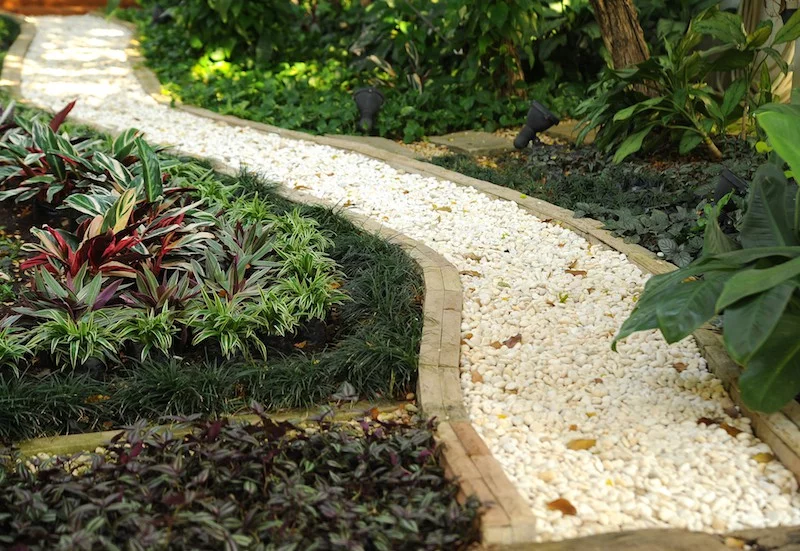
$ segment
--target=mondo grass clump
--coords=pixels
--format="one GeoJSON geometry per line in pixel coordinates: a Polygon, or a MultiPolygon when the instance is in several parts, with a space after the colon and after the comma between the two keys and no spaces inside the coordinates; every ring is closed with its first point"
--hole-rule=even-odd
{"type": "Polygon", "coordinates": [[[12,145],[0,152],[0,216],[15,222],[22,241],[17,301],[0,314],[0,440],[10,441],[42,435],[107,429],[145,417],[198,414],[213,416],[238,413],[253,399],[272,409],[309,406],[324,403],[344,388],[348,398],[394,398],[413,390],[422,324],[422,281],[415,264],[401,249],[361,230],[330,209],[293,204],[276,193],[276,186],[247,171],[235,177],[217,174],[206,162],[173,157],[147,143],[134,128],[112,140],[80,128],[62,129],[72,104],[48,120],[42,113],[3,111],[3,129],[12,145]]]}
{"type": "Polygon", "coordinates": [[[114,439],[106,448],[69,457],[22,457],[12,450],[0,450],[0,544],[3,548],[41,550],[74,548],[214,550],[321,549],[374,549],[378,550],[465,549],[476,543],[478,502],[473,496],[461,504],[457,500],[458,486],[447,480],[437,462],[439,453],[429,425],[411,426],[368,419],[344,424],[319,423],[302,427],[271,420],[258,407],[259,421],[251,425],[222,420],[189,422],[166,431],[139,423],[114,439]]]}

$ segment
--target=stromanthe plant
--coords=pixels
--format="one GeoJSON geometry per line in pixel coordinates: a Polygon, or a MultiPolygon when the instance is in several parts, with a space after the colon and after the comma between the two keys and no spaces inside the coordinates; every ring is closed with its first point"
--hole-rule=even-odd
{"type": "Polygon", "coordinates": [[[765,412],[775,412],[793,399],[800,391],[800,192],[796,183],[783,171],[784,161],[788,164],[791,174],[800,174],[800,105],[768,105],[758,110],[755,115],[777,155],[757,171],[749,193],[747,210],[740,227],[740,246],[721,231],[715,216],[710,217],[705,231],[703,254],[693,263],[676,271],[651,278],[631,315],[622,326],[612,345],[615,350],[617,342],[637,331],[659,329],[668,343],[678,342],[717,315],[722,316],[725,347],[731,358],[744,368],[739,380],[741,394],[746,406],[765,412]]]}

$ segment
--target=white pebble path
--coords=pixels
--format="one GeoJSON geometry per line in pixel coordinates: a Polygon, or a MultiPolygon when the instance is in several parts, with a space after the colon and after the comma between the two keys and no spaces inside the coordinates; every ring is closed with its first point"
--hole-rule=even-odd
{"type": "Polygon", "coordinates": [[[23,69],[23,96],[55,110],[77,97],[76,117],[115,129],[138,127],[153,141],[238,166],[244,165],[271,178],[351,208],[432,247],[460,269],[481,274],[463,276],[462,385],[470,417],[501,464],[531,504],[542,541],[629,529],[671,527],[717,532],[752,527],[800,524],[800,502],[794,477],[776,461],[761,465],[751,457],[770,449],[753,437],[747,419],[730,419],[722,409],[732,405],[719,380],[709,374],[694,342],[688,340],[670,347],[655,333],[633,335],[616,354],[610,350],[610,339],[629,312],[647,277],[621,254],[589,246],[583,238],[556,225],[545,223],[508,201],[496,200],[448,181],[402,173],[377,160],[333,148],[226,125],[159,105],[141,89],[125,57],[130,31],[93,15],[72,18],[42,17],[23,69]],[[744,431],[734,438],[721,429],[697,424],[699,417],[719,417],[744,431]],[[578,510],[574,517],[547,508],[548,503],[558,498],[568,499],[578,510]],[[566,443],[579,438],[597,440],[591,450],[569,450],[566,443]],[[492,346],[519,333],[523,340],[512,348],[492,346]],[[571,268],[587,271],[585,277],[564,272],[571,268]],[[473,371],[484,379],[473,383],[473,371]],[[674,364],[686,365],[681,373],[674,364]]]}

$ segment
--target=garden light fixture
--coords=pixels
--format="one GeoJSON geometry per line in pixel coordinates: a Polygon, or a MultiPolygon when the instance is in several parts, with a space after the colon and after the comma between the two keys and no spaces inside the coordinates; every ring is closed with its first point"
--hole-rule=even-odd
{"type": "Polygon", "coordinates": [[[559,118],[537,101],[533,100],[528,113],[525,125],[519,132],[514,141],[514,147],[518,149],[523,149],[535,138],[536,134],[552,127],[560,122],[559,118]]]}
{"type": "Polygon", "coordinates": [[[384,96],[380,91],[372,87],[358,89],[354,92],[353,97],[359,112],[360,120],[358,125],[361,130],[365,132],[371,132],[374,126],[375,120],[384,102],[384,96]]]}
{"type": "Polygon", "coordinates": [[[740,193],[744,194],[748,188],[748,184],[727,168],[723,168],[720,173],[717,185],[715,189],[714,196],[715,202],[719,202],[723,197],[735,189],[740,193]]]}

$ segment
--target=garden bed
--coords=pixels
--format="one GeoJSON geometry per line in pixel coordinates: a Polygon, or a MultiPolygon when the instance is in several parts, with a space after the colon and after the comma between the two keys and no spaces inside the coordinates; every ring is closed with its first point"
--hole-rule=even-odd
{"type": "Polygon", "coordinates": [[[439,453],[429,426],[363,419],[353,423],[308,423],[297,425],[271,420],[259,409],[257,423],[247,424],[226,421],[194,422],[166,433],[139,423],[101,449],[72,456],[19,457],[6,450],[0,453],[0,545],[30,549],[49,549],[59,546],[123,546],[133,541],[142,548],[199,549],[258,549],[266,546],[308,548],[366,548],[365,543],[376,549],[466,549],[476,541],[478,501],[471,499],[461,506],[456,500],[457,488],[436,464],[439,453]]]}
{"type": "MultiPolygon", "coordinates": [[[[293,204],[276,194],[273,187],[251,174],[230,177],[217,174],[199,162],[151,155],[146,160],[154,164],[166,196],[182,196],[176,206],[158,208],[160,218],[118,224],[115,239],[151,243],[144,256],[132,248],[103,255],[89,247],[102,236],[89,233],[87,217],[109,217],[123,207],[119,198],[82,194],[72,208],[52,210],[28,201],[6,203],[9,262],[11,295],[34,285],[3,308],[15,314],[5,335],[6,361],[17,365],[0,380],[2,438],[14,440],[52,433],[106,429],[138,419],[194,413],[211,415],[234,414],[255,400],[272,409],[305,406],[330,400],[351,401],[360,397],[402,399],[415,390],[417,357],[422,327],[422,282],[414,263],[400,249],[360,230],[328,209],[293,204]],[[234,306],[254,299],[273,301],[271,326],[260,326],[259,316],[234,306]],[[189,243],[189,250],[163,249],[165,240],[148,241],[141,228],[158,228],[170,223],[172,242],[189,243]],[[104,324],[97,326],[82,305],[87,292],[104,324]],[[294,290],[278,286],[264,279],[266,273],[282,274],[294,290]],[[218,241],[215,256],[190,246],[218,241]],[[125,309],[146,307],[147,317],[130,319],[125,309]],[[67,288],[46,276],[67,272],[67,288]],[[296,308],[314,308],[315,314],[296,316],[290,312],[296,308]],[[209,316],[216,320],[204,329],[191,324],[209,316]],[[196,285],[204,279],[214,282],[207,292],[196,285]],[[108,292],[87,291],[95,280],[108,292]],[[76,263],[81,255],[89,260],[88,270],[76,263]],[[33,254],[20,254],[19,245],[26,244],[33,254]],[[298,294],[287,302],[279,296],[285,292],[298,294]],[[197,199],[204,201],[205,211],[195,211],[197,199]],[[71,298],[56,298],[69,291],[78,294],[71,298]],[[70,319],[79,334],[71,333],[70,319]]],[[[116,168],[138,175],[145,165],[133,150],[148,156],[149,147],[128,133],[130,144],[110,146],[127,148],[116,168]]],[[[110,163],[97,136],[77,134],[85,163],[110,163]]],[[[27,192],[29,179],[14,176],[3,185],[7,196],[45,195],[46,187],[27,192]]],[[[90,174],[110,175],[106,168],[97,165],[69,176],[70,185],[83,185],[90,174]]],[[[141,197],[126,218],[149,209],[147,198],[141,197]]],[[[42,160],[31,166],[45,174],[50,170],[42,160]]],[[[73,206],[74,194],[60,199],[62,207],[73,206]]],[[[26,112],[19,122],[37,117],[26,112]]]]}

